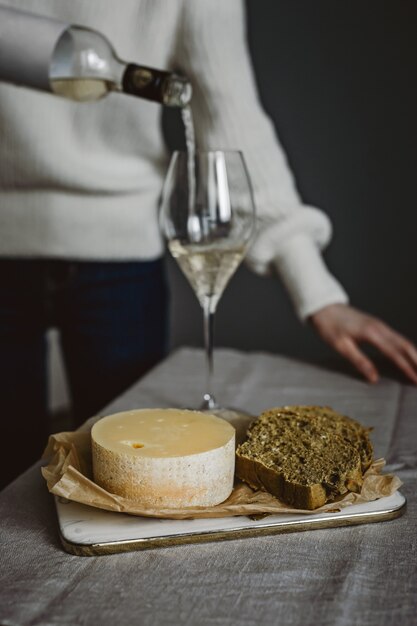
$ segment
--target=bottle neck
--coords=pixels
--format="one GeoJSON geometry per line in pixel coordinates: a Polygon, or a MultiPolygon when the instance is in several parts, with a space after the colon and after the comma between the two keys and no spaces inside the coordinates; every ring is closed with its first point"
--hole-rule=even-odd
{"type": "Polygon", "coordinates": [[[128,64],[124,72],[122,79],[122,91],[131,95],[153,101],[171,107],[184,107],[190,102],[192,93],[191,85],[185,78],[176,74],[147,67],[134,64],[128,64]]]}

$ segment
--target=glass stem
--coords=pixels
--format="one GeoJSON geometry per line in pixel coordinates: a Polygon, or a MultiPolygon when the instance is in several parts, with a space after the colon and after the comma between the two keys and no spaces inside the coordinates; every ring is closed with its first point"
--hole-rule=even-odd
{"type": "Polygon", "coordinates": [[[212,308],[211,298],[206,298],[203,309],[204,315],[204,341],[206,361],[206,384],[203,402],[201,409],[208,410],[217,408],[217,404],[212,390],[213,380],[213,353],[214,331],[214,311],[212,308]]]}

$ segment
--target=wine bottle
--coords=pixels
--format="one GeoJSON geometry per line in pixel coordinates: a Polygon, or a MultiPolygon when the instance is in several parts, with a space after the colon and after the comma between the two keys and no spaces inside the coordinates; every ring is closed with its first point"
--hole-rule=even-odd
{"type": "Polygon", "coordinates": [[[55,19],[47,18],[6,7],[0,6],[0,80],[47,91],[78,101],[92,101],[100,99],[110,92],[121,92],[156,102],[171,107],[184,107],[190,102],[192,93],[191,85],[186,78],[178,74],[122,61],[117,56],[110,42],[102,33],[82,26],[70,25],[55,19]]]}

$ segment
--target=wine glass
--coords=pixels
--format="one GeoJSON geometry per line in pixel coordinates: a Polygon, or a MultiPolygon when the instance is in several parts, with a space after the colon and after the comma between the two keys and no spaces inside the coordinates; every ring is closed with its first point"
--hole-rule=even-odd
{"type": "Polygon", "coordinates": [[[250,180],[242,153],[238,151],[215,151],[178,151],[173,153],[163,188],[161,203],[160,224],[170,251],[188,280],[198,299],[204,313],[204,340],[206,359],[206,385],[201,410],[214,410],[219,408],[213,392],[213,335],[215,310],[226,286],[245,255],[255,224],[255,208],[250,180]]]}

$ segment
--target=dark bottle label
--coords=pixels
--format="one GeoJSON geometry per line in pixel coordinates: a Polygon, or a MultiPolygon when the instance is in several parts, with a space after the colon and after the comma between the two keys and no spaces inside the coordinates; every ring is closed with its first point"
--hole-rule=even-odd
{"type": "Polygon", "coordinates": [[[124,92],[132,95],[163,104],[167,106],[181,107],[186,105],[189,101],[191,97],[191,86],[185,78],[172,73],[133,64],[128,64],[123,76],[122,87],[124,92]]]}

